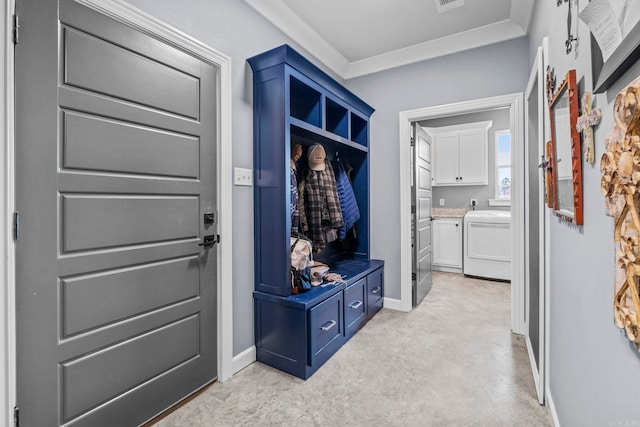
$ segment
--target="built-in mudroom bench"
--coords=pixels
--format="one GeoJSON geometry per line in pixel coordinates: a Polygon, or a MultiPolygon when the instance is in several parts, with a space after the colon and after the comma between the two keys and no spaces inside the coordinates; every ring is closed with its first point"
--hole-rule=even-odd
{"type": "Polygon", "coordinates": [[[384,295],[384,262],[370,258],[369,199],[369,119],[374,110],[368,105],[290,47],[284,45],[248,59],[253,72],[254,155],[254,265],[255,273],[254,312],[256,355],[258,361],[304,379],[309,377],[382,308],[384,295]],[[296,184],[300,184],[311,168],[311,155],[320,144],[326,168],[348,177],[351,194],[348,213],[342,208],[344,221],[341,228],[332,230],[336,236],[316,244],[317,236],[312,239],[314,244],[313,259],[327,265],[334,280],[318,283],[306,292],[293,294],[291,283],[291,235],[296,233],[297,222],[292,222],[297,197],[296,184]],[[357,206],[358,215],[354,217],[353,204],[357,206]],[[347,222],[358,217],[347,229],[347,222]]]}

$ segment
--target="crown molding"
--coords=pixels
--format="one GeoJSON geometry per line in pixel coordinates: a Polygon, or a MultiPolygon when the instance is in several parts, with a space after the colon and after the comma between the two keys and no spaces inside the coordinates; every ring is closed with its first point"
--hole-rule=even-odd
{"type": "Polygon", "coordinates": [[[511,0],[510,16],[510,20],[521,27],[525,33],[528,33],[529,28],[532,19],[535,0],[511,0]]]}
{"type": "Polygon", "coordinates": [[[509,20],[501,22],[445,37],[411,46],[384,54],[351,63],[344,80],[346,80],[381,71],[426,60],[435,58],[512,39],[526,35],[522,28],[509,20]]]}
{"type": "Polygon", "coordinates": [[[511,0],[510,19],[464,32],[418,44],[354,62],[350,62],[329,43],[302,20],[280,0],[243,0],[251,7],[341,78],[346,80],[389,69],[512,39],[526,35],[529,25],[535,0],[511,0]]]}
{"type": "Polygon", "coordinates": [[[302,20],[288,7],[281,0],[243,0],[250,6],[299,45],[310,53],[341,78],[344,78],[350,64],[348,60],[330,44],[302,20]]]}

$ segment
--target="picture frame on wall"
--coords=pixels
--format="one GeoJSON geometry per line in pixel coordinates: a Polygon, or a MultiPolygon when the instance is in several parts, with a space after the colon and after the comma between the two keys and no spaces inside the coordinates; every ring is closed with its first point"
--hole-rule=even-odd
{"type": "Polygon", "coordinates": [[[587,24],[591,33],[592,70],[593,80],[593,93],[602,93],[611,87],[634,63],[640,59],[640,3],[636,0],[591,0],[579,14],[580,19],[587,24]]]}

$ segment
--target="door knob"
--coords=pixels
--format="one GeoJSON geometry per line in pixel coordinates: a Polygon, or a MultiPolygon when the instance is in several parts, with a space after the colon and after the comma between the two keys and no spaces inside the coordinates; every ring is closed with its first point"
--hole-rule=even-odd
{"type": "Polygon", "coordinates": [[[198,244],[200,246],[207,248],[213,247],[216,244],[220,242],[220,236],[218,235],[205,235],[203,239],[203,242],[198,244]]]}

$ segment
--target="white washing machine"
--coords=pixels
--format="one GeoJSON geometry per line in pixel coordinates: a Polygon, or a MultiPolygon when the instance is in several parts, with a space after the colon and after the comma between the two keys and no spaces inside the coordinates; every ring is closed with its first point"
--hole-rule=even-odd
{"type": "Polygon", "coordinates": [[[511,280],[511,216],[509,211],[489,210],[468,211],[464,217],[463,274],[468,275],[501,280],[511,280]]]}

